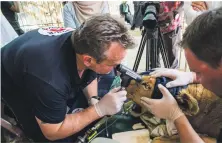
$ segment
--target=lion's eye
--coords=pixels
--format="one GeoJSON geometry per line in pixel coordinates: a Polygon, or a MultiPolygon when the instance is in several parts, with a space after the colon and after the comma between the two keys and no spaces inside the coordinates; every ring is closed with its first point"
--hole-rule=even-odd
{"type": "Polygon", "coordinates": [[[143,86],[147,89],[151,89],[151,86],[147,83],[142,83],[143,86]]]}

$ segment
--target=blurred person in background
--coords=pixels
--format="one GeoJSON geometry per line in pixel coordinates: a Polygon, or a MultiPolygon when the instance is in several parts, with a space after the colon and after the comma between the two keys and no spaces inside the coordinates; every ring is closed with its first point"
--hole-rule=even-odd
{"type": "Polygon", "coordinates": [[[63,15],[64,27],[69,27],[74,29],[79,27],[84,21],[92,16],[100,14],[104,14],[109,13],[109,9],[108,2],[106,1],[73,1],[75,2],[69,1],[64,6],[63,11],[63,15]]]}
{"type": "Polygon", "coordinates": [[[24,32],[20,27],[18,20],[18,15],[16,14],[20,12],[19,6],[19,2],[17,1],[1,1],[1,9],[3,14],[8,21],[14,29],[18,35],[20,35],[24,34],[24,32]]]}
{"type": "Polygon", "coordinates": [[[0,11],[1,19],[1,44],[0,46],[2,47],[8,43],[10,42],[17,37],[18,37],[18,36],[14,29],[13,28],[1,12],[0,11]]]}
{"type": "Polygon", "coordinates": [[[142,20],[140,19],[143,19],[143,16],[141,12],[142,12],[142,5],[144,2],[137,1],[133,1],[134,9],[133,21],[132,22],[131,30],[133,30],[137,27],[138,28],[139,26],[141,31],[142,29],[143,26],[142,25],[142,20]],[[138,20],[139,19],[141,20],[138,20]]]}
{"type": "MultiPolygon", "coordinates": [[[[181,40],[181,33],[182,15],[184,2],[180,1],[172,1],[174,2],[166,1],[161,1],[163,2],[159,2],[159,6],[158,19],[158,24],[160,28],[160,30],[163,35],[163,39],[165,47],[167,51],[168,59],[169,59],[170,67],[175,69],[179,68],[179,49],[180,49],[177,43],[181,40]]],[[[142,9],[143,5],[147,2],[143,1],[134,2],[135,11],[132,26],[131,28],[132,30],[138,27],[142,26],[143,18],[142,9]]],[[[161,67],[159,58],[157,67],[161,67]]],[[[160,39],[159,42],[160,44],[160,39]]]]}
{"type": "Polygon", "coordinates": [[[123,1],[120,5],[120,14],[123,18],[124,16],[124,19],[127,23],[131,25],[132,23],[133,18],[131,13],[130,8],[127,2],[128,1],[123,1]]]}

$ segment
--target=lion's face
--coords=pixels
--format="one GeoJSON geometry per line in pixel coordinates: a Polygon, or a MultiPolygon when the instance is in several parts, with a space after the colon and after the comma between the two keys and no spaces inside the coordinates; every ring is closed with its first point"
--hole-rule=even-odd
{"type": "Polygon", "coordinates": [[[140,100],[141,97],[146,97],[151,98],[154,88],[156,80],[156,78],[149,76],[142,76],[142,80],[143,79],[141,83],[138,83],[134,80],[132,80],[127,88],[126,87],[127,93],[127,98],[131,99],[138,104],[141,105],[140,100]]]}

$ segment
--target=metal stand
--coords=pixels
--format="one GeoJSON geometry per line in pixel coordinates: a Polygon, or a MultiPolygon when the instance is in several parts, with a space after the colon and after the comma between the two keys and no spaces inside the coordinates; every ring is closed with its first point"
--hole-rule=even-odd
{"type": "Polygon", "coordinates": [[[137,72],[138,68],[144,49],[144,48],[146,44],[146,71],[157,67],[159,56],[159,52],[160,50],[163,59],[164,65],[166,68],[170,68],[169,61],[167,54],[167,49],[165,49],[164,43],[161,32],[159,27],[157,27],[153,29],[149,29],[145,28],[142,32],[142,37],[139,48],[134,65],[133,70],[133,71],[137,72]],[[159,41],[160,45],[158,45],[158,43],[159,41]]]}

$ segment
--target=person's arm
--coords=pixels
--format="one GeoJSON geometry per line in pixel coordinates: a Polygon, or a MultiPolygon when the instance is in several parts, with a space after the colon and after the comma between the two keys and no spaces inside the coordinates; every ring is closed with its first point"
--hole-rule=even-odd
{"type": "Polygon", "coordinates": [[[176,127],[179,134],[181,143],[204,143],[202,139],[199,136],[194,130],[187,119],[186,116],[182,115],[184,116],[182,116],[177,119],[176,119],[174,123],[176,127]]]}
{"type": "Polygon", "coordinates": [[[206,2],[204,1],[193,1],[191,4],[191,5],[195,11],[203,11],[208,10],[208,6],[206,2]]]}
{"type": "Polygon", "coordinates": [[[57,124],[53,124],[45,123],[36,117],[36,119],[45,137],[50,140],[56,140],[64,138],[72,135],[78,132],[94,121],[100,118],[100,117],[97,113],[94,106],[92,106],[78,113],[72,114],[67,114],[63,122],[57,124]]]}
{"type": "Polygon", "coordinates": [[[19,13],[20,11],[19,6],[17,1],[13,1],[15,2],[5,2],[5,3],[10,10],[14,12],[19,13]]]}
{"type": "Polygon", "coordinates": [[[92,105],[93,105],[98,102],[98,100],[94,98],[92,98],[90,97],[97,96],[98,96],[98,82],[97,78],[93,80],[87,87],[83,89],[83,93],[85,94],[87,99],[90,103],[92,105]]]}
{"type": "MultiPolygon", "coordinates": [[[[91,123],[100,117],[96,110],[95,106],[92,106],[80,112],[72,114],[67,114],[67,96],[73,93],[68,90],[66,92],[66,85],[58,89],[53,86],[47,82],[43,80],[37,76],[27,73],[26,73],[24,77],[24,82],[25,82],[24,86],[27,94],[32,95],[33,107],[33,113],[42,132],[45,137],[50,140],[56,140],[68,137],[69,136],[78,132],[91,123]],[[64,91],[61,90],[64,89],[64,91]]],[[[57,81],[54,82],[63,82],[63,80],[57,81]]],[[[81,94],[75,96],[85,96],[81,94]]],[[[81,102],[80,100],[76,102],[81,102]]]]}
{"type": "Polygon", "coordinates": [[[122,11],[123,7],[123,4],[120,4],[119,8],[120,14],[123,18],[124,14],[122,11]]]}
{"type": "Polygon", "coordinates": [[[97,119],[106,115],[111,115],[115,114],[120,111],[123,104],[126,99],[126,91],[122,90],[123,91],[119,91],[120,88],[116,88],[114,89],[113,89],[106,95],[97,103],[93,106],[91,106],[88,108],[78,113],[70,114],[66,115],[65,119],[60,123],[54,124],[45,123],[36,117],[36,119],[45,137],[50,140],[56,140],[64,138],[69,136],[78,132],[91,123],[97,119]]]}
{"type": "Polygon", "coordinates": [[[19,12],[19,8],[18,3],[17,1],[12,2],[14,1],[2,1],[1,3],[1,7],[6,7],[12,11],[15,12],[19,13],[17,12],[19,12]]]}
{"type": "MultiPolygon", "coordinates": [[[[65,138],[78,132],[91,123],[97,119],[106,115],[111,115],[115,114],[120,111],[123,104],[126,99],[126,91],[121,91],[117,88],[112,90],[103,97],[98,103],[79,112],[67,115],[67,98],[72,92],[66,90],[67,85],[58,89],[53,86],[47,82],[43,80],[37,76],[27,73],[26,73],[24,77],[24,86],[27,94],[32,95],[33,107],[33,113],[42,132],[45,137],[50,140],[56,140],[65,138]],[[65,91],[61,91],[64,87],[65,91]]],[[[75,95],[78,96],[85,96],[83,95],[75,95]]],[[[62,82],[60,79],[58,82],[62,82]]],[[[64,84],[60,84],[61,86],[64,84]]],[[[56,83],[56,78],[55,81],[56,83]]]]}
{"type": "Polygon", "coordinates": [[[71,11],[69,9],[68,4],[70,3],[65,4],[65,6],[63,8],[63,15],[64,27],[69,27],[74,29],[77,28],[75,21],[73,18],[73,13],[71,13],[71,11]]]}
{"type": "Polygon", "coordinates": [[[141,98],[141,102],[147,109],[149,111],[157,117],[160,118],[169,120],[173,122],[174,122],[175,125],[179,133],[180,138],[181,142],[186,143],[200,143],[204,142],[202,140],[194,130],[191,126],[184,114],[179,107],[175,99],[167,89],[163,86],[159,84],[158,87],[161,92],[163,96],[161,99],[151,99],[144,97],[141,98]]]}

